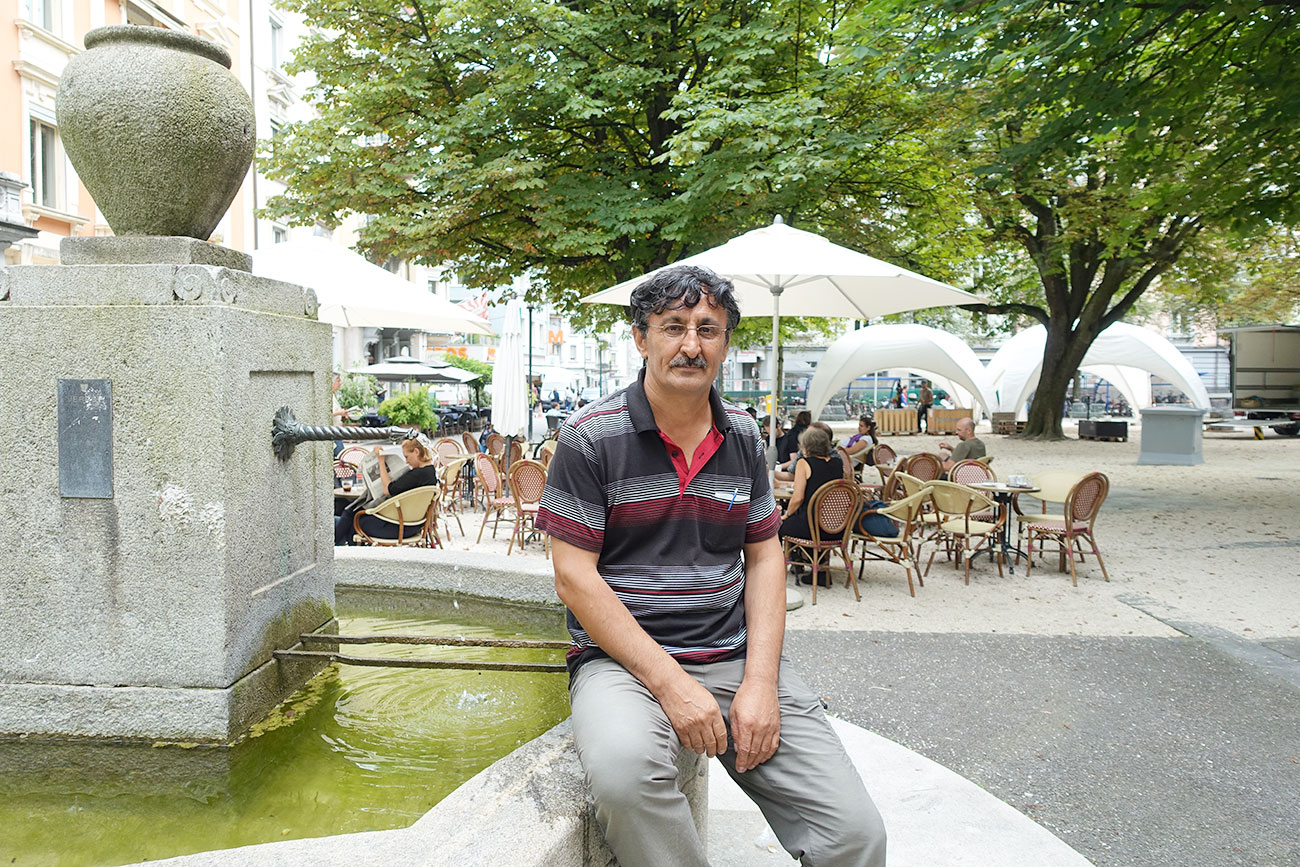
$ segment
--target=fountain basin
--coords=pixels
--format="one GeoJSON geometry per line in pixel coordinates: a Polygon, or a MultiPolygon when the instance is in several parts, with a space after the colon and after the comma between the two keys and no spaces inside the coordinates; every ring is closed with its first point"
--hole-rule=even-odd
{"type": "MultiPolygon", "coordinates": [[[[558,724],[568,713],[565,676],[561,673],[395,669],[346,666],[328,669],[254,726],[249,736],[234,746],[55,741],[25,738],[0,743],[0,861],[61,867],[125,863],[272,840],[407,827],[419,820],[434,804],[489,764],[558,724]]],[[[430,594],[356,590],[339,592],[340,625],[347,634],[414,634],[492,638],[561,638],[565,633],[556,609],[495,604],[430,594]]],[[[557,650],[384,645],[349,648],[353,655],[537,662],[557,662],[557,650]]]]}
{"type": "MultiPolygon", "coordinates": [[[[596,823],[567,720],[498,761],[459,787],[409,828],[366,834],[348,834],[208,852],[155,863],[169,867],[318,867],[322,864],[347,864],[351,867],[444,867],[580,867],[616,864],[596,823]]],[[[477,597],[501,605],[541,606],[563,611],[554,593],[551,564],[498,555],[446,550],[433,557],[425,550],[338,548],[335,557],[340,590],[397,590],[445,593],[461,599],[477,597]]],[[[686,750],[678,759],[678,779],[702,836],[708,831],[708,759],[686,750]]]]}

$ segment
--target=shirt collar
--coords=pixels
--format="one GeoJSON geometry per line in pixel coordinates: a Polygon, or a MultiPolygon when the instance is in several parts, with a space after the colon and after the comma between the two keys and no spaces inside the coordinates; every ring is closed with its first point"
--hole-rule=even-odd
{"type": "MultiPolygon", "coordinates": [[[[659,430],[646,394],[644,383],[646,370],[644,366],[639,373],[637,380],[627,387],[627,404],[630,418],[637,433],[659,430]]],[[[710,386],[709,399],[714,426],[724,435],[730,432],[732,426],[721,397],[715,386],[710,386]]]]}

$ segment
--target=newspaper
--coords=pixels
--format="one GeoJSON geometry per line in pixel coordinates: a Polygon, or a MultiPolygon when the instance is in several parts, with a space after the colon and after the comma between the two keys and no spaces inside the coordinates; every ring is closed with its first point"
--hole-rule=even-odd
{"type": "Polygon", "coordinates": [[[383,484],[378,462],[382,458],[386,463],[390,481],[396,480],[409,469],[402,452],[401,444],[389,444],[381,446],[381,456],[377,457],[371,452],[367,452],[362,459],[359,469],[360,479],[365,488],[367,503],[376,504],[385,499],[383,484]]]}

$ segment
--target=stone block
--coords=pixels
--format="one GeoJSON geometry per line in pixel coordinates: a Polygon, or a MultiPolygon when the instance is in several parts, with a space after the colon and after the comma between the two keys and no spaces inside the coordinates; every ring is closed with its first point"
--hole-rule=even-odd
{"type": "Polygon", "coordinates": [[[1179,465],[1188,466],[1202,463],[1202,434],[1204,410],[1188,406],[1165,406],[1141,409],[1142,426],[1140,452],[1137,461],[1138,465],[1179,465]]]}
{"type": "Polygon", "coordinates": [[[0,301],[0,425],[9,439],[0,456],[0,522],[22,541],[0,552],[0,603],[8,627],[0,637],[0,735],[30,730],[31,718],[20,705],[44,706],[85,734],[73,708],[104,710],[98,736],[225,740],[285,696],[260,669],[272,661],[272,651],[333,620],[332,500],[329,443],[300,446],[286,463],[274,457],[270,440],[271,419],[282,404],[321,424],[330,417],[331,328],[306,317],[302,289],[209,265],[111,266],[31,266],[0,269],[7,300],[0,301]],[[57,389],[58,379],[109,379],[112,389],[112,499],[69,498],[59,494],[57,389]],[[175,290],[188,277],[199,291],[184,299],[175,290]],[[183,704],[196,709],[191,723],[176,723],[183,704]]]}
{"type": "Polygon", "coordinates": [[[251,255],[215,244],[184,236],[110,236],[106,237],[69,237],[61,239],[59,249],[61,265],[140,265],[151,264],[190,265],[208,265],[249,272],[253,269],[251,255]]]}

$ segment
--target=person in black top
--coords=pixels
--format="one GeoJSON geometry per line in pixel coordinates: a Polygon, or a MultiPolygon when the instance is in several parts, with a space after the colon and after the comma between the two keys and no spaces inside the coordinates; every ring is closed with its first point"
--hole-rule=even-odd
{"type": "MultiPolygon", "coordinates": [[[[438,469],[433,464],[433,456],[426,446],[417,439],[407,439],[402,446],[403,456],[410,469],[394,480],[390,479],[386,463],[382,458],[382,447],[374,446],[373,453],[381,457],[378,465],[384,492],[383,501],[418,487],[433,486],[439,484],[438,469]]],[[[398,529],[396,525],[373,516],[363,514],[360,525],[372,538],[398,539],[398,529]]],[[[354,521],[355,509],[350,508],[335,519],[335,545],[349,545],[355,530],[354,521]]],[[[404,538],[419,532],[424,516],[420,515],[414,523],[405,523],[402,534],[404,538]]]]}
{"type": "Polygon", "coordinates": [[[805,410],[798,413],[795,417],[794,424],[784,436],[777,441],[777,462],[779,466],[784,464],[800,451],[800,438],[803,433],[810,425],[812,420],[810,412],[805,410]]]}
{"type": "MultiPolygon", "coordinates": [[[[806,539],[811,537],[808,504],[814,492],[828,482],[844,478],[844,467],[840,456],[833,450],[831,436],[820,427],[808,427],[799,438],[799,443],[801,454],[796,463],[794,485],[790,501],[785,511],[779,533],[782,539],[788,536],[806,539]]],[[[829,586],[829,576],[822,576],[825,586],[829,586]]],[[[800,580],[811,585],[810,576],[806,581],[800,580]]]]}

